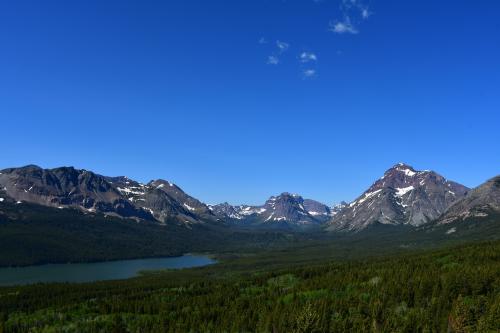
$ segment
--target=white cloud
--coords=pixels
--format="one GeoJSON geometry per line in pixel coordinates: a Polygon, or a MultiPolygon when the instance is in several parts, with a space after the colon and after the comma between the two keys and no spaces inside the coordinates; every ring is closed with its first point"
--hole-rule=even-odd
{"type": "MultiPolygon", "coordinates": [[[[270,65],[278,65],[280,62],[280,56],[289,49],[289,44],[285,42],[278,40],[276,42],[277,51],[272,52],[272,55],[268,56],[267,60],[267,64],[270,65]]],[[[267,41],[266,40],[262,38],[259,42],[260,44],[267,43],[267,41]]]]}
{"type": "Polygon", "coordinates": [[[299,57],[300,61],[304,63],[306,63],[312,61],[317,61],[317,57],[316,54],[307,52],[302,52],[299,57]]]}
{"type": "Polygon", "coordinates": [[[275,56],[269,56],[267,62],[267,64],[272,65],[278,65],[279,63],[279,58],[275,56]]]}
{"type": "Polygon", "coordinates": [[[344,14],[346,14],[353,9],[359,11],[359,13],[363,19],[366,19],[372,15],[372,14],[369,10],[368,6],[362,3],[362,1],[352,0],[344,0],[342,3],[344,9],[343,10],[344,14]]]}
{"type": "Polygon", "coordinates": [[[348,33],[353,34],[357,34],[358,32],[357,28],[352,24],[350,19],[347,15],[343,21],[334,22],[330,22],[330,31],[340,34],[348,33]]]}
{"type": "Polygon", "coordinates": [[[344,17],[344,20],[338,20],[330,23],[330,31],[340,34],[355,34],[360,33],[356,25],[360,24],[360,20],[366,20],[374,14],[370,10],[368,5],[364,4],[364,0],[342,0],[341,5],[341,11],[344,17]],[[352,17],[353,21],[350,21],[352,17]]]}
{"type": "Polygon", "coordinates": [[[259,44],[267,44],[268,43],[266,39],[263,37],[262,36],[259,40],[259,44]]]}
{"type": "Polygon", "coordinates": [[[276,41],[276,45],[281,52],[284,52],[288,50],[289,46],[289,44],[278,40],[276,41]]]}
{"type": "Polygon", "coordinates": [[[315,77],[317,72],[315,71],[317,70],[311,69],[307,69],[303,70],[303,74],[302,72],[304,78],[310,78],[315,77]]]}
{"type": "Polygon", "coordinates": [[[369,18],[372,14],[368,9],[369,8],[362,8],[360,9],[361,11],[361,15],[363,19],[365,19],[369,18]]]}

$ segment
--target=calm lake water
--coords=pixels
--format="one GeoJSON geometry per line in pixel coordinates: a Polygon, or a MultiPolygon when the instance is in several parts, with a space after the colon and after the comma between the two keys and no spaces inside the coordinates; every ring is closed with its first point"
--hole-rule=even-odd
{"type": "Polygon", "coordinates": [[[40,282],[87,282],[105,280],[125,279],[137,276],[140,271],[167,269],[175,269],[196,267],[203,266],[215,263],[215,261],[205,256],[185,255],[180,257],[128,260],[92,263],[68,264],[54,264],[34,266],[9,268],[0,268],[0,286],[5,286],[26,284],[30,284],[40,282]]]}

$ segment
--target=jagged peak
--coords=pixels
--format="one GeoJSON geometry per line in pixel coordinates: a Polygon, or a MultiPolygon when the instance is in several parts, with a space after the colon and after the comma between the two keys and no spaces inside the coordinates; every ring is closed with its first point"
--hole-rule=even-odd
{"type": "Polygon", "coordinates": [[[273,196],[270,198],[286,197],[301,198],[301,196],[299,194],[287,192],[284,192],[279,195],[277,196],[273,196]]]}
{"type": "Polygon", "coordinates": [[[343,200],[342,201],[333,203],[332,208],[339,208],[344,207],[349,205],[350,204],[343,200]]]}
{"type": "MultiPolygon", "coordinates": [[[[43,168],[37,165],[33,164],[29,164],[24,166],[18,168],[18,169],[25,170],[31,169],[38,170],[43,170],[43,168]]],[[[15,170],[17,168],[10,168],[11,170],[15,170]]]]}
{"type": "Polygon", "coordinates": [[[48,169],[52,171],[55,170],[70,170],[74,171],[72,170],[81,171],[87,171],[84,169],[80,169],[82,170],[77,169],[73,166],[62,166],[58,167],[50,169],[48,169]]]}
{"type": "Polygon", "coordinates": [[[429,170],[417,170],[412,166],[408,164],[401,162],[399,162],[385,172],[381,179],[384,179],[387,175],[397,173],[404,173],[406,176],[411,177],[417,176],[433,172],[429,170]]]}
{"type": "Polygon", "coordinates": [[[212,207],[234,207],[234,206],[230,204],[226,201],[227,202],[224,202],[216,204],[207,204],[207,206],[212,207]]]}
{"type": "Polygon", "coordinates": [[[485,183],[487,184],[492,184],[496,186],[500,186],[500,175],[499,175],[497,176],[496,176],[490,179],[485,183]]]}
{"type": "Polygon", "coordinates": [[[175,184],[166,180],[162,179],[155,179],[157,180],[153,180],[148,183],[148,186],[155,187],[159,189],[164,187],[166,186],[178,188],[175,184]]]}
{"type": "Polygon", "coordinates": [[[388,170],[396,170],[401,171],[408,170],[413,171],[415,172],[416,170],[411,165],[401,162],[400,162],[396,164],[390,169],[388,170]]]}

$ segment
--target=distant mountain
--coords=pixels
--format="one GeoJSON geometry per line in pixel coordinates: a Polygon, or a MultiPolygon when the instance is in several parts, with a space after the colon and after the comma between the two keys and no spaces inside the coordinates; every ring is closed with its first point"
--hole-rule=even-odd
{"type": "Polygon", "coordinates": [[[52,169],[43,169],[33,164],[25,167],[0,170],[0,187],[5,196],[11,198],[18,203],[25,202],[63,209],[64,208],[75,208],[88,213],[103,213],[107,215],[153,221],[164,223],[172,222],[181,224],[200,223],[217,220],[206,205],[188,195],[175,185],[163,180],[155,180],[145,185],[125,177],[110,177],[102,176],[86,170],[79,170],[72,167],[64,167],[52,169]]]}
{"type": "Polygon", "coordinates": [[[466,195],[469,189],[462,185],[448,180],[433,171],[417,171],[407,164],[399,163],[391,168],[365,192],[361,196],[338,212],[329,223],[328,230],[358,231],[376,223],[395,225],[404,225],[419,226],[434,220],[440,216],[449,206],[466,195]]]}
{"type": "Polygon", "coordinates": [[[314,200],[310,199],[304,199],[303,202],[303,206],[306,212],[317,219],[323,220],[327,220],[330,216],[332,213],[331,208],[324,204],[314,200]]]}
{"type": "Polygon", "coordinates": [[[263,248],[268,249],[302,238],[302,236],[284,232],[237,230],[225,224],[199,223],[186,225],[178,223],[161,223],[143,220],[139,223],[134,219],[118,217],[98,212],[89,213],[79,208],[60,209],[48,206],[25,202],[19,203],[6,195],[4,190],[0,187],[0,267],[9,266],[58,263],[100,261],[154,257],[177,256],[191,252],[199,252],[218,253],[246,248],[258,249],[263,248]]]}
{"type": "Polygon", "coordinates": [[[359,231],[375,224],[421,226],[437,219],[442,224],[473,216],[478,216],[499,211],[498,176],[471,192],[467,187],[451,181],[432,171],[417,171],[402,162],[391,168],[365,192],[350,204],[343,202],[332,207],[296,194],[284,193],[269,198],[262,206],[243,205],[233,206],[227,203],[216,205],[207,205],[189,195],[173,183],[160,179],[144,184],[125,177],[113,177],[103,176],[90,171],[66,167],[44,169],[34,165],[0,170],[0,207],[2,202],[29,203],[61,209],[72,208],[88,214],[99,214],[164,224],[176,224],[189,227],[193,224],[216,224],[227,223],[231,225],[296,228],[324,225],[331,231],[359,231]]]}
{"type": "Polygon", "coordinates": [[[181,188],[174,184],[164,180],[158,179],[145,184],[141,184],[123,177],[118,177],[111,180],[113,184],[120,192],[125,197],[136,206],[148,212],[157,220],[161,222],[165,222],[170,218],[175,217],[182,222],[187,223],[197,223],[203,221],[208,221],[217,219],[207,206],[198,200],[186,194],[181,188]]]}
{"type": "Polygon", "coordinates": [[[316,225],[326,221],[331,217],[331,211],[328,206],[310,199],[304,199],[298,195],[285,192],[277,196],[272,196],[261,206],[252,206],[246,205],[232,206],[227,203],[211,206],[209,207],[215,215],[222,219],[231,220],[235,223],[243,225],[247,224],[265,226],[305,226],[316,225]]]}
{"type": "Polygon", "coordinates": [[[407,165],[400,163],[391,168],[356,200],[348,204],[344,202],[330,207],[319,202],[286,192],[270,198],[261,206],[220,204],[206,205],[187,194],[175,184],[159,179],[144,184],[125,177],[110,177],[71,167],[44,169],[34,165],[0,170],[0,266],[56,262],[104,260],[153,256],[176,255],[191,251],[213,251],[217,249],[234,249],[250,246],[267,249],[279,243],[284,244],[295,239],[325,239],[331,235],[335,241],[355,242],[364,238],[387,242],[401,242],[401,246],[431,246],[449,241],[497,239],[500,228],[500,175],[473,190],[444,178],[433,171],[417,171],[407,165]],[[354,231],[342,237],[327,233],[297,233],[296,231],[317,227],[331,231],[354,231]]]}
{"type": "Polygon", "coordinates": [[[484,218],[493,215],[500,215],[500,175],[489,180],[483,184],[469,192],[465,197],[451,205],[443,215],[436,222],[438,225],[443,224],[447,224],[461,221],[472,218],[484,218]]]}
{"type": "Polygon", "coordinates": [[[338,214],[339,213],[349,205],[347,202],[343,201],[339,203],[334,205],[330,208],[331,214],[332,217],[338,214]]]}
{"type": "Polygon", "coordinates": [[[233,206],[226,202],[221,204],[215,205],[209,205],[209,209],[213,212],[213,214],[222,219],[235,220],[240,220],[244,218],[244,214],[241,214],[242,209],[241,206],[236,206],[238,207],[233,206]]]}

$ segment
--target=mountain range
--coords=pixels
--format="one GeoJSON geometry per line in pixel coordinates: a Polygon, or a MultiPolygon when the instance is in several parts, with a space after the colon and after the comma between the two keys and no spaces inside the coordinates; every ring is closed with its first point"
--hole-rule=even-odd
{"type": "Polygon", "coordinates": [[[34,165],[29,165],[24,167],[0,170],[0,188],[6,198],[13,200],[17,203],[26,202],[60,209],[71,208],[80,210],[88,214],[97,213],[113,216],[165,223],[187,224],[216,222],[216,217],[211,212],[206,205],[188,195],[175,185],[165,180],[154,180],[145,185],[125,177],[107,177],[85,170],[79,170],[72,167],[64,167],[52,169],[43,169],[34,165]]]}
{"type": "Polygon", "coordinates": [[[232,206],[227,203],[217,205],[209,206],[213,213],[221,219],[232,222],[236,224],[250,224],[264,226],[288,226],[292,225],[299,226],[303,226],[318,225],[328,220],[332,215],[332,210],[326,205],[310,199],[305,199],[297,194],[292,194],[285,192],[277,196],[271,196],[262,206],[252,206],[246,205],[232,206]]]}
{"type": "Polygon", "coordinates": [[[236,226],[263,228],[321,228],[335,232],[358,232],[376,224],[417,227],[433,223],[447,224],[471,216],[481,217],[500,210],[499,176],[474,189],[470,189],[463,185],[449,180],[433,171],[419,171],[403,163],[398,163],[389,169],[363,193],[351,203],[342,203],[332,207],[314,200],[286,192],[270,198],[261,206],[220,204],[208,205],[187,194],[178,186],[166,180],[158,179],[144,184],[125,177],[110,177],[97,174],[91,171],[65,167],[46,169],[33,165],[23,167],[0,170],[0,215],[3,203],[29,203],[59,209],[75,209],[87,214],[95,214],[150,222],[162,225],[171,224],[188,227],[194,224],[236,226]]]}
{"type": "Polygon", "coordinates": [[[189,252],[230,253],[244,249],[268,251],[300,242],[333,242],[348,251],[355,244],[377,244],[402,248],[431,247],[439,244],[477,240],[497,239],[500,235],[500,177],[495,177],[474,189],[470,189],[431,171],[419,171],[401,162],[388,170],[354,201],[331,206],[287,192],[271,197],[261,205],[232,205],[228,203],[208,205],[186,193],[177,185],[161,179],[143,183],[124,177],[108,177],[90,171],[67,167],[44,169],[34,165],[0,170],[0,267],[51,263],[82,262],[178,255],[189,252]]]}

